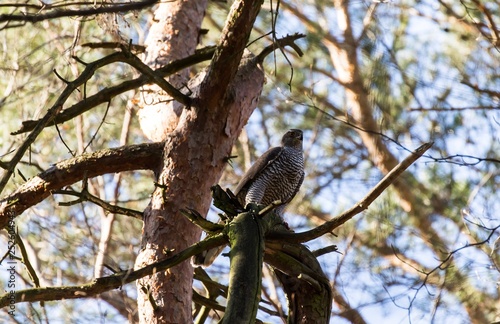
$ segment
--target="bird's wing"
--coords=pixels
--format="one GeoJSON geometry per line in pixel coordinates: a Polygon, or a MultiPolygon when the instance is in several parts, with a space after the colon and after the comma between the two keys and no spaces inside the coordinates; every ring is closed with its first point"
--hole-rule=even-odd
{"type": "Polygon", "coordinates": [[[241,192],[243,195],[242,189],[246,189],[255,178],[271,163],[281,154],[283,147],[274,147],[265,152],[262,156],[260,156],[250,168],[243,176],[235,190],[234,193],[237,197],[241,192]]]}

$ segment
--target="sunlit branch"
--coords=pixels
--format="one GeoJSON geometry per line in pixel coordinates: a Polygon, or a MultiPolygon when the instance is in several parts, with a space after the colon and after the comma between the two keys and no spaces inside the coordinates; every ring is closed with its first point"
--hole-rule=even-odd
{"type": "MultiPolygon", "coordinates": [[[[83,285],[73,286],[48,287],[19,290],[15,291],[15,303],[25,302],[46,301],[66,299],[88,298],[110,290],[115,289],[141,278],[170,268],[188,259],[194,255],[203,251],[226,243],[227,240],[222,233],[208,238],[201,242],[195,244],[173,256],[146,266],[137,270],[131,270],[125,271],[108,276],[94,279],[93,281],[83,285]]],[[[11,295],[7,293],[0,297],[0,307],[8,306],[11,302],[11,295]]]]}
{"type": "Polygon", "coordinates": [[[13,193],[5,197],[0,200],[0,229],[7,225],[9,217],[16,217],[24,211],[29,208],[40,202],[47,197],[54,191],[81,180],[85,177],[91,178],[103,174],[137,170],[156,170],[161,160],[164,143],[160,142],[158,143],[151,143],[125,146],[112,149],[107,149],[88,154],[84,154],[74,158],[60,162],[43,172],[34,177],[22,185],[13,193]]]}
{"type": "Polygon", "coordinates": [[[367,209],[372,202],[391,184],[411,165],[427,151],[431,147],[433,143],[431,142],[422,145],[390,171],[367,195],[350,209],[319,226],[311,230],[300,233],[291,233],[277,232],[271,233],[266,237],[273,240],[284,240],[288,242],[294,242],[299,243],[312,240],[332,231],[361,212],[367,209]]]}

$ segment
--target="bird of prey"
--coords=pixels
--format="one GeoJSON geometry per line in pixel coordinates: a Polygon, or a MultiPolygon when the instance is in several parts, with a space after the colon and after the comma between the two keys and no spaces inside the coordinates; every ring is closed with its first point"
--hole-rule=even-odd
{"type": "MultiPolygon", "coordinates": [[[[304,179],[304,169],[303,150],[302,146],[303,140],[303,134],[301,130],[296,129],[292,129],[284,134],[281,142],[281,146],[271,148],[258,158],[248,171],[244,175],[235,189],[234,193],[243,207],[250,203],[254,203],[267,206],[275,201],[279,200],[283,203],[274,210],[276,214],[282,217],[286,206],[294,197],[298,191],[304,179]]],[[[221,252],[224,246],[212,249],[193,257],[193,265],[209,266],[221,252]]]]}

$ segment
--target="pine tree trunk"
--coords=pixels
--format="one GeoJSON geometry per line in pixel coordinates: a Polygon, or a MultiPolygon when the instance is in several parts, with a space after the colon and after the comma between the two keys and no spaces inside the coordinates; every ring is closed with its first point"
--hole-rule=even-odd
{"type": "MultiPolygon", "coordinates": [[[[169,189],[156,188],[150,203],[144,214],[142,249],[136,261],[136,269],[165,257],[169,251],[180,251],[199,239],[200,231],[187,222],[185,218],[179,214],[178,209],[188,205],[206,214],[210,201],[206,197],[198,195],[195,189],[181,184],[184,182],[189,183],[193,176],[188,165],[166,153],[163,169],[159,174],[158,183],[169,185],[169,189]],[[176,172],[173,176],[169,171],[176,172]]],[[[170,62],[193,54],[197,45],[199,32],[206,5],[206,0],[199,1],[168,1],[160,3],[154,14],[154,19],[146,41],[147,51],[144,60],[151,68],[156,69],[170,62]]],[[[187,323],[191,321],[192,267],[186,262],[172,269],[138,281],[138,311],[140,323],[187,323]]],[[[183,107],[173,100],[156,85],[144,87],[142,95],[143,100],[139,116],[142,130],[147,137],[154,141],[164,140],[177,126],[183,107]]],[[[188,71],[185,70],[166,79],[177,88],[188,82],[188,71]]],[[[172,135],[167,141],[166,152],[170,151],[186,140],[185,133],[172,135]]],[[[192,142],[197,140],[191,137],[192,142]]]]}
{"type": "MultiPolygon", "coordinates": [[[[264,82],[264,75],[257,62],[251,55],[243,54],[255,18],[260,8],[260,3],[236,1],[225,29],[210,68],[206,74],[201,74],[189,83],[193,105],[189,108],[180,108],[168,117],[157,123],[152,132],[156,139],[165,138],[163,163],[158,172],[157,185],[150,203],[144,213],[142,249],[136,261],[136,269],[164,258],[170,253],[180,251],[199,240],[200,231],[178,211],[183,208],[192,208],[204,215],[208,211],[211,201],[210,187],[217,183],[231,153],[232,146],[257,104],[264,82]]],[[[192,323],[191,307],[193,270],[188,261],[168,270],[137,281],[139,317],[141,323],[192,323]]],[[[173,34],[162,36],[165,42],[171,42],[174,37],[192,37],[193,51],[198,37],[198,30],[191,25],[193,20],[190,10],[202,15],[201,3],[183,2],[177,12],[161,7],[176,4],[167,2],[160,5],[156,13],[156,19],[161,23],[160,12],[168,15],[169,19],[175,20],[174,16],[190,25],[185,35],[180,27],[160,29],[169,31],[173,34]]],[[[156,51],[151,47],[148,51],[147,62],[161,62],[149,56],[156,51]]],[[[150,41],[148,46],[153,47],[161,42],[150,41]]],[[[162,113],[164,109],[153,109],[153,113],[162,113]]]]}
{"type": "MultiPolygon", "coordinates": [[[[197,0],[195,1],[166,1],[160,3],[154,14],[154,18],[145,43],[147,47],[143,61],[154,70],[176,60],[187,57],[193,54],[198,44],[199,34],[207,3],[207,0],[197,0]]],[[[142,131],[151,141],[163,141],[167,135],[173,131],[177,125],[183,108],[182,104],[175,101],[157,85],[147,85],[141,91],[141,107],[138,114],[142,131]]],[[[186,69],[166,78],[173,86],[181,90],[189,79],[189,71],[186,69]]]]}

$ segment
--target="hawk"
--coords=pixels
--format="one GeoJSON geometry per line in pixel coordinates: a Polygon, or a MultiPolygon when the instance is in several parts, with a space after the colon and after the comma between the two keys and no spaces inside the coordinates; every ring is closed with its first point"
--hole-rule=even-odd
{"type": "MultiPolygon", "coordinates": [[[[276,214],[282,217],[287,204],[292,200],[298,191],[304,179],[303,138],[302,130],[292,129],[284,134],[281,142],[281,146],[271,148],[258,158],[248,171],[244,175],[235,189],[234,193],[242,206],[252,203],[263,205],[268,205],[275,201],[280,200],[282,204],[275,209],[276,214]]],[[[193,265],[209,266],[221,252],[224,247],[219,247],[204,252],[193,257],[193,265]]]]}

